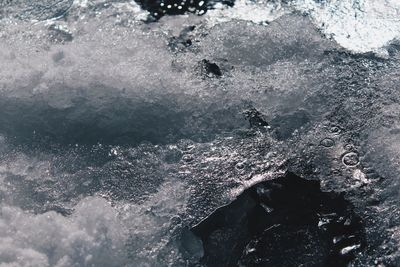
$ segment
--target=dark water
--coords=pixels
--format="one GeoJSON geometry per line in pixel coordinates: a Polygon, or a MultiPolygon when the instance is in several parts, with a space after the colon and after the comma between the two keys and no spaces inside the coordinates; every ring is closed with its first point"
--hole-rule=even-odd
{"type": "Polygon", "coordinates": [[[246,190],[234,201],[227,206],[221,207],[206,219],[193,228],[193,232],[202,239],[205,253],[202,262],[208,266],[233,266],[238,264],[246,266],[293,266],[294,264],[316,266],[346,266],[354,257],[358,250],[362,249],[365,244],[363,228],[361,218],[354,214],[350,205],[340,194],[321,192],[319,182],[304,180],[290,172],[286,176],[258,184],[246,190]]]}

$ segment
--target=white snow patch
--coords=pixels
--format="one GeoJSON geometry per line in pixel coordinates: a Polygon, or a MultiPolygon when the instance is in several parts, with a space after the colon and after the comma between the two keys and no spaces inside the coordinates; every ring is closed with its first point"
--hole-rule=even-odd
{"type": "Polygon", "coordinates": [[[293,3],[294,9],[301,11],[310,15],[314,22],[322,29],[324,33],[330,36],[342,46],[356,52],[365,52],[374,51],[386,45],[391,41],[400,36],[400,1],[396,0],[385,0],[381,1],[371,0],[352,0],[330,1],[323,1],[321,4],[311,0],[298,0],[293,3]]]}
{"type": "Polygon", "coordinates": [[[121,266],[128,262],[123,249],[127,233],[122,224],[117,220],[117,212],[104,199],[97,197],[87,197],[77,205],[74,213],[69,218],[52,211],[41,214],[35,214],[24,211],[17,207],[3,205],[0,209],[0,266],[59,266],[121,266]]]}

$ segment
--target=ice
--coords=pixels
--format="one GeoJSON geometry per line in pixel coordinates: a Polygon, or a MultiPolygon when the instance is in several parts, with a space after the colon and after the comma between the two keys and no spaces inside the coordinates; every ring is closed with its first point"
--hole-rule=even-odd
{"type": "MultiPolygon", "coordinates": [[[[206,13],[206,17],[209,22],[209,26],[232,20],[244,20],[256,23],[268,23],[288,13],[297,12],[309,15],[317,26],[328,36],[332,38],[345,48],[358,52],[364,52],[375,51],[382,54],[386,54],[387,50],[381,49],[400,36],[399,25],[399,18],[400,7],[398,1],[394,0],[377,1],[371,0],[320,1],[308,0],[274,1],[257,1],[237,0],[233,6],[224,5],[220,3],[216,3],[211,10],[206,13]]],[[[114,1],[100,0],[93,1],[81,0],[65,0],[53,2],[46,0],[42,0],[33,4],[28,1],[18,1],[6,2],[2,4],[2,11],[0,18],[7,19],[15,17],[21,19],[38,21],[61,18],[67,16],[77,16],[84,17],[90,14],[99,17],[103,17],[107,14],[117,14],[117,21],[125,26],[139,20],[146,21],[150,12],[143,11],[136,2],[125,0],[114,1]]]]}
{"type": "Polygon", "coordinates": [[[117,18],[120,22],[126,22],[131,23],[125,19],[133,21],[136,20],[146,20],[148,13],[147,11],[141,9],[139,5],[134,1],[124,0],[113,1],[103,0],[56,0],[41,0],[33,2],[21,0],[11,1],[6,0],[0,3],[1,10],[0,13],[0,20],[7,21],[12,21],[15,19],[34,22],[35,23],[45,21],[49,22],[71,17],[78,16],[82,18],[86,16],[93,16],[100,17],[111,13],[121,13],[117,18]],[[127,16],[123,13],[130,14],[127,16]]]}
{"type": "MultiPolygon", "coordinates": [[[[43,124],[40,118],[43,113],[53,114],[52,118],[47,119],[46,131],[54,137],[61,136],[61,132],[70,131],[71,137],[82,139],[79,132],[81,125],[90,121],[94,122],[93,132],[109,135],[109,138],[120,138],[114,134],[119,135],[125,131],[140,138],[153,135],[157,139],[156,134],[168,135],[169,127],[175,125],[170,120],[178,120],[179,114],[184,111],[172,108],[177,105],[173,96],[183,89],[185,81],[176,81],[173,77],[177,75],[170,66],[172,60],[170,55],[164,46],[162,39],[150,33],[153,37],[141,33],[130,35],[128,31],[120,32],[99,43],[95,39],[107,34],[105,29],[97,36],[83,38],[80,44],[76,41],[72,44],[52,48],[53,52],[44,51],[33,56],[25,49],[27,44],[21,44],[20,51],[13,49],[13,53],[18,54],[18,61],[7,62],[3,59],[2,74],[2,102],[2,124],[14,127],[25,127],[24,134],[31,136],[33,132],[40,134],[43,124]],[[14,110],[21,114],[19,122],[10,122],[7,114],[14,114],[14,110]],[[146,131],[146,125],[155,125],[159,128],[152,133],[146,131]],[[116,48],[113,44],[123,41],[127,46],[116,48]],[[158,64],[146,61],[147,57],[157,59],[158,64]],[[30,88],[25,87],[19,80],[26,80],[30,88]],[[92,117],[97,115],[100,109],[104,115],[98,118],[92,117]],[[53,62],[61,52],[64,57],[53,62]],[[136,125],[129,125],[125,121],[135,122],[136,125]],[[159,73],[164,73],[163,78],[158,77],[159,73]],[[118,100],[124,98],[124,104],[118,100]],[[32,67],[27,67],[28,60],[32,67]],[[122,119],[124,126],[119,123],[122,119]],[[154,106],[153,110],[148,106],[154,106]],[[175,92],[170,91],[175,88],[175,92]],[[158,114],[163,114],[161,118],[158,114]]],[[[88,135],[87,139],[97,138],[88,135]]]]}
{"type": "Polygon", "coordinates": [[[124,214],[123,219],[131,230],[128,242],[129,258],[131,262],[135,262],[142,266],[183,266],[194,260],[197,262],[203,254],[201,242],[194,235],[184,228],[182,217],[185,213],[188,197],[187,185],[178,181],[171,180],[163,184],[161,190],[144,203],[140,205],[125,204],[122,209],[124,214]]]}
{"type": "Polygon", "coordinates": [[[44,20],[59,17],[66,13],[73,3],[74,0],[60,0],[56,1],[48,0],[41,0],[33,2],[20,0],[14,1],[10,1],[3,1],[0,5],[1,11],[0,15],[0,19],[5,18],[12,17],[16,17],[20,19],[39,20],[44,20]]]}
{"type": "MultiPolygon", "coordinates": [[[[264,34],[262,26],[252,26],[245,23],[229,23],[223,26],[226,30],[224,35],[219,35],[219,25],[202,42],[203,54],[190,53],[174,56],[166,45],[167,38],[160,32],[146,30],[143,25],[133,32],[128,28],[106,26],[102,29],[95,28],[95,24],[88,23],[69,30],[74,40],[55,45],[47,38],[45,28],[38,26],[39,40],[36,44],[16,33],[19,27],[3,34],[7,41],[3,45],[1,73],[1,128],[9,134],[24,139],[43,136],[63,142],[115,142],[136,143],[145,140],[155,142],[173,141],[188,137],[198,140],[208,140],[213,134],[234,129],[245,125],[241,111],[253,101],[261,83],[267,83],[269,79],[265,76],[265,81],[259,81],[259,74],[251,74],[244,70],[242,64],[270,68],[269,73],[279,72],[286,68],[288,77],[280,77],[282,90],[293,86],[294,79],[286,79],[291,76],[302,76],[302,67],[290,63],[291,58],[311,60],[333,45],[328,41],[323,40],[308,20],[286,17],[283,21],[298,31],[297,23],[303,23],[303,32],[295,35],[282,34],[282,25],[273,23],[264,34]],[[203,78],[197,64],[206,58],[217,58],[215,63],[221,65],[221,73],[227,77],[227,85],[235,89],[221,89],[216,86],[210,91],[209,82],[203,78]],[[236,84],[249,75],[255,75],[255,82],[241,88],[236,84]],[[243,40],[232,39],[230,31],[242,32],[243,40]],[[252,47],[242,45],[250,40],[254,41],[252,47]],[[254,52],[264,50],[261,56],[254,52]],[[265,42],[269,43],[269,48],[265,50],[265,42]],[[41,119],[46,113],[46,120],[41,119]]],[[[302,94],[305,86],[294,94],[302,94]]],[[[263,84],[264,89],[274,85],[263,84]]],[[[308,83],[309,79],[298,77],[308,83]]],[[[30,30],[37,30],[34,25],[30,30]]],[[[261,95],[263,101],[267,97],[261,95]]]]}
{"type": "MultiPolygon", "coordinates": [[[[360,7],[349,8],[349,1],[295,1],[239,2],[231,8],[226,7],[208,11],[204,16],[186,15],[161,18],[158,22],[144,23],[147,12],[138,9],[137,3],[123,1],[75,1],[62,18],[56,19],[53,13],[42,17],[31,12],[24,16],[3,16],[0,25],[0,188],[2,229],[0,262],[5,264],[41,266],[105,266],[109,265],[182,266],[197,262],[203,255],[202,243],[188,230],[222,205],[227,204],[246,189],[260,182],[273,180],[289,170],[309,180],[320,180],[322,191],[342,193],[356,214],[362,218],[367,244],[356,257],[354,265],[397,264],[399,239],[398,177],[399,171],[399,102],[398,83],[399,49],[395,42],[385,46],[396,34],[396,21],[369,19],[391,4],[396,13],[396,2],[381,6],[369,6],[368,2],[360,2],[360,7]],[[372,40],[363,29],[347,37],[347,24],[355,11],[358,17],[355,22],[385,34],[372,40]],[[388,54],[356,53],[374,51],[384,45],[388,54]],[[306,15],[292,14],[293,10],[304,11],[306,15]],[[261,11],[244,16],[249,9],[261,11]]],[[[25,7],[9,5],[6,14],[20,14],[25,7]]]]}

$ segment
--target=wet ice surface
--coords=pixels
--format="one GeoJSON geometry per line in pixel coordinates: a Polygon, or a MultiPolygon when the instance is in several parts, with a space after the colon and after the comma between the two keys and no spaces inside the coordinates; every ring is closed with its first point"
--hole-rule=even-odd
{"type": "MultiPolygon", "coordinates": [[[[232,8],[218,5],[203,16],[164,16],[157,23],[144,23],[149,13],[140,9],[138,4],[126,1],[59,1],[50,7],[48,0],[36,5],[23,1],[6,1],[1,10],[0,75],[0,262],[5,266],[184,266],[202,263],[207,252],[190,228],[258,182],[280,179],[287,169],[308,180],[320,180],[322,192],[342,192],[353,213],[361,218],[365,241],[362,247],[355,243],[343,248],[343,253],[353,252],[352,263],[357,266],[384,265],[399,265],[400,221],[398,200],[400,167],[399,74],[399,49],[397,43],[385,44],[397,35],[396,20],[371,20],[366,25],[373,31],[388,34],[374,40],[382,43],[369,43],[370,36],[362,33],[342,39],[347,23],[342,14],[360,13],[359,24],[368,19],[367,2],[360,2],[361,8],[329,1],[237,2],[232,8]],[[353,54],[342,47],[366,52],[384,46],[378,53],[353,54]],[[335,32],[338,44],[322,36],[318,26],[327,34],[335,32]],[[309,16],[290,14],[293,9],[304,11],[306,4],[313,7],[308,9],[309,16]],[[328,6],[319,13],[314,10],[328,6]],[[325,10],[331,12],[327,20],[325,10]]],[[[326,240],[315,234],[316,223],[312,222],[304,229],[310,229],[310,247],[326,247],[326,240]]],[[[392,7],[390,15],[399,12],[395,2],[388,2],[374,9],[392,7]]],[[[258,260],[251,255],[241,260],[250,266],[258,260]]],[[[279,227],[268,240],[280,241],[279,227]]],[[[302,259],[295,247],[292,257],[302,259]]]]}

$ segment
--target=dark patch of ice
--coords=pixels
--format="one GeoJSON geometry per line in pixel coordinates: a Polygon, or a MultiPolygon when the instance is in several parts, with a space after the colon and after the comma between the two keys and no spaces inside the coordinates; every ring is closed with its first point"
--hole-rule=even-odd
{"type": "Polygon", "coordinates": [[[191,230],[202,239],[205,253],[202,262],[208,266],[233,266],[238,264],[245,266],[345,266],[353,257],[355,253],[363,246],[364,234],[361,218],[353,212],[351,204],[345,200],[342,195],[332,192],[322,192],[318,181],[305,180],[289,172],[284,176],[276,179],[260,183],[246,190],[228,205],[218,209],[208,217],[197,225],[191,230]]]}

